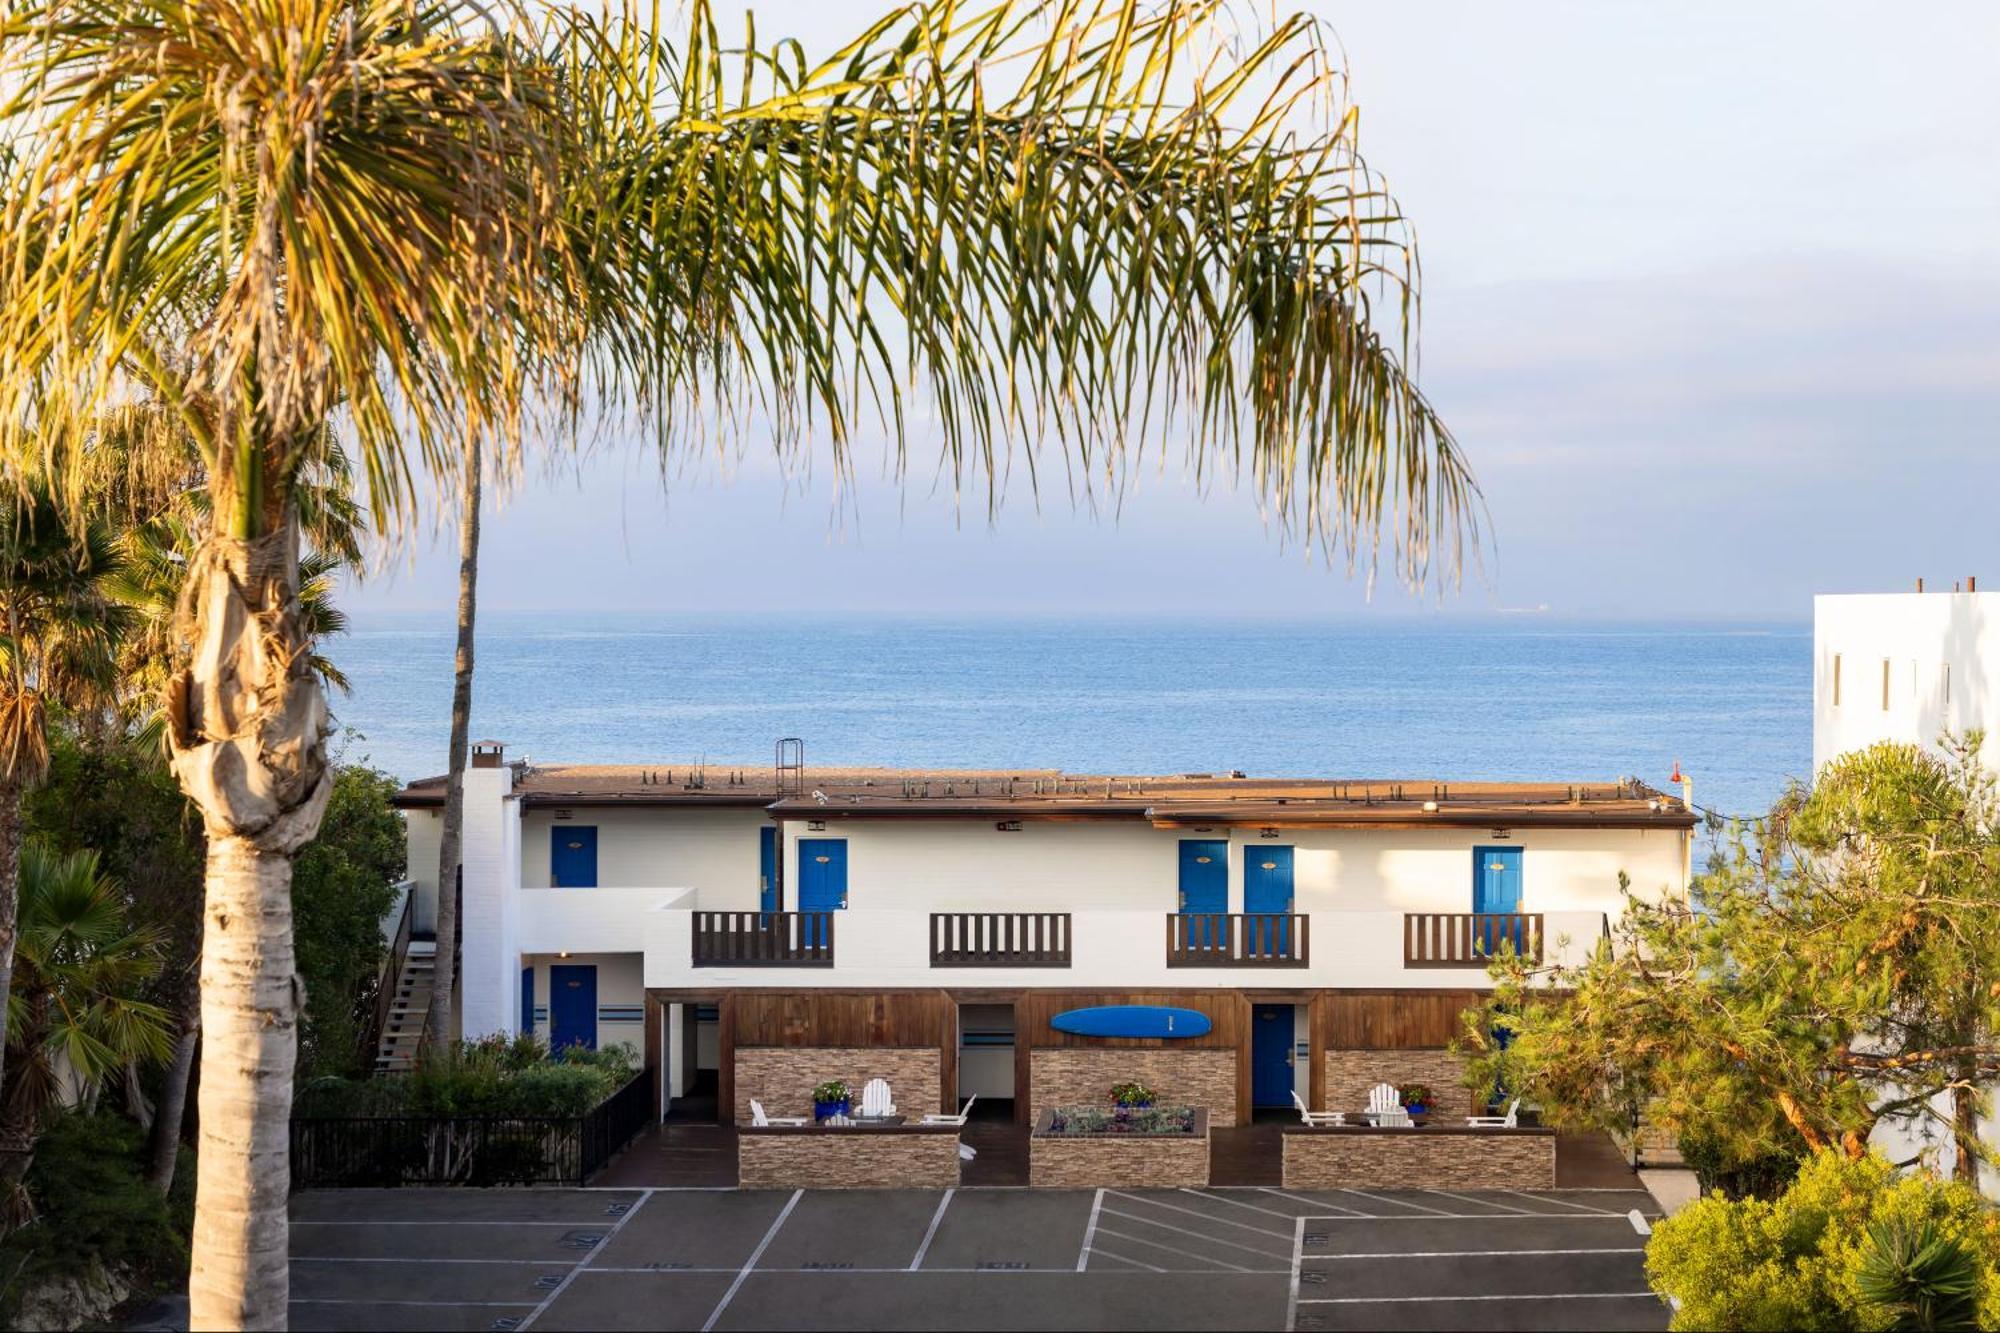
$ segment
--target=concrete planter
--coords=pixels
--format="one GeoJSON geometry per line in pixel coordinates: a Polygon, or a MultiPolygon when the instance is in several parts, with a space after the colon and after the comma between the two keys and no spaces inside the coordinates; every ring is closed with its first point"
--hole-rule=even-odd
{"type": "Polygon", "coordinates": [[[739,1181],[742,1188],[865,1189],[869,1188],[946,1189],[959,1184],[959,1135],[956,1127],[910,1125],[890,1127],[755,1127],[739,1130],[739,1181]]]}
{"type": "Polygon", "coordinates": [[[1193,1134],[1054,1134],[1048,1130],[1054,1111],[1042,1111],[1030,1141],[1030,1186],[1046,1188],[1157,1188],[1203,1187],[1208,1184],[1210,1143],[1208,1111],[1196,1107],[1193,1134]]]}
{"type": "Polygon", "coordinates": [[[1554,1189],[1556,1135],[1549,1129],[1487,1129],[1434,1125],[1406,1129],[1359,1126],[1312,1128],[1288,1126],[1283,1135],[1283,1185],[1290,1189],[1554,1189]]]}

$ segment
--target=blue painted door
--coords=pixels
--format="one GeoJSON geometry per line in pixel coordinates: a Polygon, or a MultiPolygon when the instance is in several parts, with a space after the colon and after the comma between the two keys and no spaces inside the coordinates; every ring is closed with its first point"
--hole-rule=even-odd
{"type": "Polygon", "coordinates": [[[530,966],[522,968],[521,977],[520,1025],[519,1031],[524,1034],[531,1034],[535,1031],[534,1010],[534,968],[530,966]]]}
{"type": "Polygon", "coordinates": [[[759,895],[760,911],[771,912],[777,910],[777,887],[775,869],[776,830],[774,826],[764,826],[759,831],[759,895]]]}
{"type": "Polygon", "coordinates": [[[597,886],[597,827],[556,823],[551,830],[551,858],[550,862],[551,886],[560,888],[597,886]]]}
{"type": "MultiPolygon", "coordinates": [[[[803,912],[828,912],[844,909],[847,904],[847,842],[843,839],[801,839],[798,844],[798,911],[803,912]]],[[[818,923],[809,919],[801,922],[801,943],[815,946],[822,943],[818,923]]]]}
{"type": "Polygon", "coordinates": [[[1295,1085],[1292,1060],[1294,1041],[1294,1011],[1291,1005],[1261,1005],[1253,1005],[1252,1050],[1252,1102],[1257,1107],[1290,1107],[1295,1085]]]}
{"type": "Polygon", "coordinates": [[[550,1048],[555,1051],[577,1044],[594,1051],[597,1046],[597,968],[593,965],[551,964],[550,969],[550,1048]]]}
{"type": "MultiPolygon", "coordinates": [[[[1482,915],[1512,915],[1521,912],[1523,875],[1523,849],[1519,847],[1489,846],[1474,848],[1475,871],[1474,876],[1473,912],[1482,915]]],[[[1525,923],[1516,921],[1484,921],[1475,923],[1475,946],[1489,954],[1496,951],[1501,940],[1510,940],[1517,953],[1525,949],[1525,923]]]]}
{"type": "Polygon", "coordinates": [[[1178,910],[1184,914],[1227,913],[1228,907],[1227,842],[1220,840],[1181,840],[1179,844],[1179,883],[1178,910]]]}
{"type": "MultiPolygon", "coordinates": [[[[1290,914],[1295,910],[1294,848],[1288,845],[1252,844],[1244,847],[1244,910],[1246,914],[1290,914]]],[[[1289,922],[1260,921],[1253,918],[1244,923],[1246,957],[1285,953],[1289,946],[1289,922]]]]}

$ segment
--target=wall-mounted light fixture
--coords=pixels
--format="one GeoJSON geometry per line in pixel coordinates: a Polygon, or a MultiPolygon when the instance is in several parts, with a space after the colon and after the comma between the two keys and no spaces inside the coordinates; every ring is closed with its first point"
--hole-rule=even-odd
{"type": "Polygon", "coordinates": [[[807,824],[808,831],[813,832],[825,831],[826,827],[826,821],[822,820],[809,820],[807,824]]]}
{"type": "Polygon", "coordinates": [[[558,952],[557,957],[561,959],[566,959],[570,957],[570,952],[566,950],[558,952]]]}
{"type": "Polygon", "coordinates": [[[1428,800],[1423,803],[1422,809],[1427,813],[1437,813],[1439,809],[1439,803],[1435,800],[1428,800]]]}

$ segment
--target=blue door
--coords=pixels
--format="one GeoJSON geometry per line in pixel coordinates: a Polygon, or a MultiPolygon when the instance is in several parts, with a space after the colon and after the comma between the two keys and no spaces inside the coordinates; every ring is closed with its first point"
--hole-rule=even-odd
{"type": "Polygon", "coordinates": [[[1178,911],[1189,914],[1226,913],[1228,908],[1227,842],[1219,840],[1181,840],[1179,844],[1179,884],[1178,911]]]}
{"type": "MultiPolygon", "coordinates": [[[[1246,914],[1291,914],[1294,910],[1294,847],[1287,845],[1253,844],[1244,847],[1244,910],[1246,914]]],[[[1245,956],[1284,954],[1289,948],[1289,921],[1257,920],[1254,915],[1245,924],[1245,956]]]]}
{"type": "MultiPolygon", "coordinates": [[[[798,910],[803,913],[828,912],[844,909],[847,904],[847,842],[843,839],[801,839],[798,844],[798,910]]],[[[810,946],[824,944],[817,921],[810,919],[801,922],[801,943],[810,946]]]]}
{"type": "Polygon", "coordinates": [[[776,830],[774,826],[764,826],[759,831],[759,898],[760,910],[768,912],[777,911],[777,889],[775,869],[776,830]]]}
{"type": "Polygon", "coordinates": [[[597,1046],[597,968],[593,965],[551,964],[550,969],[550,1048],[557,1051],[576,1044],[593,1051],[597,1046]]]}
{"type": "Polygon", "coordinates": [[[524,1034],[531,1034],[535,1032],[534,1009],[534,968],[530,966],[522,968],[521,977],[520,1024],[519,1031],[524,1034]]]}
{"type": "Polygon", "coordinates": [[[597,827],[556,823],[551,830],[550,882],[552,887],[597,887],[597,827]]]}
{"type": "MultiPolygon", "coordinates": [[[[1474,877],[1473,912],[1481,916],[1515,917],[1522,909],[1523,849],[1519,847],[1487,846],[1474,848],[1474,877]]],[[[1484,920],[1474,922],[1475,947],[1488,954],[1495,952],[1501,939],[1510,940],[1517,953],[1525,950],[1525,923],[1518,919],[1498,921],[1484,920]]]]}
{"type": "Polygon", "coordinates": [[[1260,1005],[1253,1005],[1252,1032],[1252,1100],[1255,1107],[1289,1107],[1295,1089],[1292,1058],[1294,1042],[1294,1011],[1291,1005],[1260,1005]]]}

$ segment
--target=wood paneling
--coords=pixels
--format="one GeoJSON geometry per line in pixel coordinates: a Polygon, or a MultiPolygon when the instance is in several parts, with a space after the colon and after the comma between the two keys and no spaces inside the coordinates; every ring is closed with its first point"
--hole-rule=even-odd
{"type": "Polygon", "coordinates": [[[1128,992],[1038,991],[1025,992],[1016,1007],[1016,1042],[1038,1047],[1221,1047],[1247,1050],[1250,1004],[1242,992],[1234,990],[1128,992]],[[1108,1038],[1081,1036],[1057,1031],[1049,1025],[1054,1015],[1068,1010],[1111,1005],[1159,1005],[1196,1010],[1210,1017],[1211,1032],[1197,1038],[1108,1038]]]}
{"type": "Polygon", "coordinates": [[[806,992],[742,991],[731,997],[735,1017],[734,1046],[747,1047],[788,1047],[811,1046],[844,1047],[939,1047],[942,1032],[950,1030],[955,1045],[954,1009],[943,991],[837,992],[815,990],[806,992]]]}
{"type": "Polygon", "coordinates": [[[1314,1008],[1320,1049],[1407,1049],[1445,1046],[1463,1034],[1462,1011],[1483,1004],[1485,992],[1469,990],[1328,991],[1314,1008]]]}

